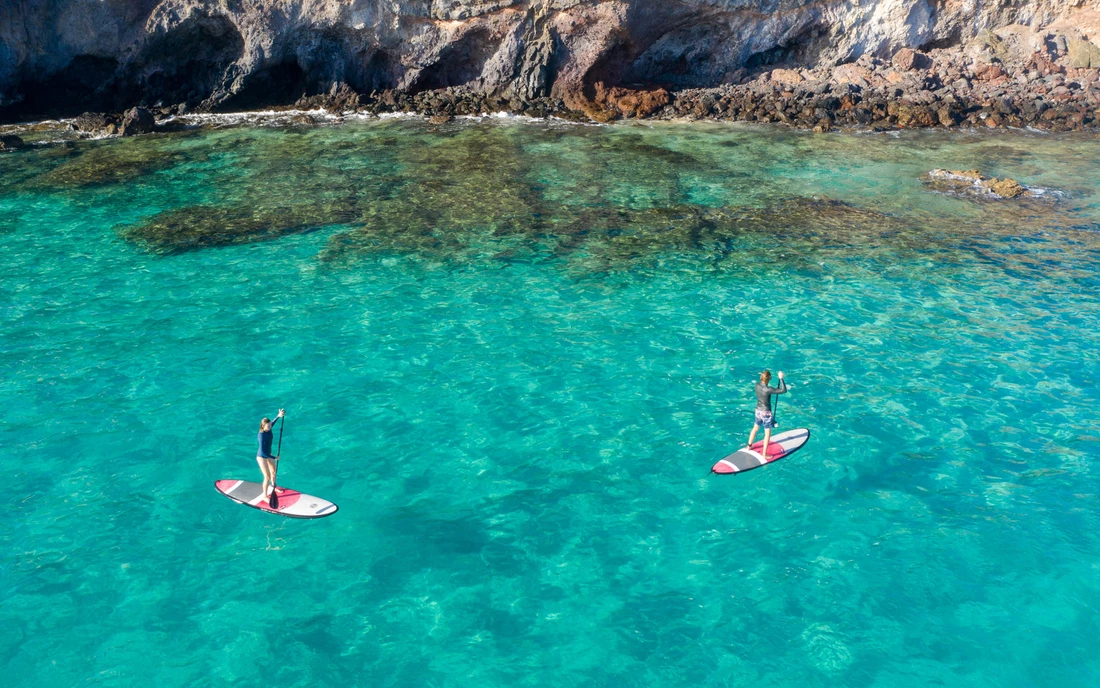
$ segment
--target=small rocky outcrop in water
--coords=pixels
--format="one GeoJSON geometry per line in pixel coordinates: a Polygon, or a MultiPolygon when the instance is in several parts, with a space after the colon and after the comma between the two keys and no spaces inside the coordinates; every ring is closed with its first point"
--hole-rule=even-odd
{"type": "Polygon", "coordinates": [[[20,149],[25,145],[23,139],[16,135],[0,135],[0,151],[20,149]]]}
{"type": "Polygon", "coordinates": [[[125,112],[119,127],[119,134],[122,136],[130,136],[149,133],[153,131],[155,127],[155,121],[152,113],[144,108],[136,107],[125,112]]]}
{"type": "Polygon", "coordinates": [[[74,119],[70,124],[70,128],[80,133],[95,136],[107,136],[117,134],[119,120],[117,116],[105,113],[85,112],[74,119]]]}
{"type": "Polygon", "coordinates": [[[962,171],[952,170],[934,169],[922,176],[922,181],[936,191],[971,195],[988,196],[999,198],[1015,198],[1035,195],[1033,191],[1011,178],[1002,179],[985,177],[979,170],[968,170],[962,171]]]}

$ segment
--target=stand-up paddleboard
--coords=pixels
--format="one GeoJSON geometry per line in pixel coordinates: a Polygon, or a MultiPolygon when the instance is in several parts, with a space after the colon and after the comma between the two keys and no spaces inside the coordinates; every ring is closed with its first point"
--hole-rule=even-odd
{"type": "Polygon", "coordinates": [[[719,474],[727,474],[743,472],[768,464],[790,455],[799,449],[809,440],[810,432],[807,428],[789,430],[772,435],[769,445],[767,458],[760,453],[763,448],[763,441],[757,442],[751,446],[744,447],[717,462],[712,468],[712,472],[719,474]]]}
{"type": "Polygon", "coordinates": [[[267,502],[260,499],[262,495],[262,484],[243,480],[224,479],[215,481],[215,489],[225,496],[237,502],[266,512],[294,518],[310,519],[321,518],[332,515],[338,511],[337,504],[287,488],[278,495],[278,509],[272,509],[267,502]]]}

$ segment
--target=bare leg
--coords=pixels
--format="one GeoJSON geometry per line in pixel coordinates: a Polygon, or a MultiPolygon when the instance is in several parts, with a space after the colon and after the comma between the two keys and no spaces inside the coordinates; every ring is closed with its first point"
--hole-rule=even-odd
{"type": "Polygon", "coordinates": [[[756,434],[759,429],[759,424],[754,424],[749,437],[748,441],[748,445],[751,447],[754,442],[756,434]]]}
{"type": "Polygon", "coordinates": [[[272,491],[276,492],[279,494],[283,494],[285,490],[276,486],[278,463],[274,460],[268,460],[270,475],[271,473],[271,480],[270,480],[272,491]]]}
{"type": "Polygon", "coordinates": [[[768,454],[767,455],[768,447],[770,442],[772,430],[771,428],[765,428],[762,450],[761,455],[766,458],[768,454]]]}
{"type": "Polygon", "coordinates": [[[267,501],[268,487],[272,480],[272,475],[270,461],[257,456],[257,461],[263,475],[261,498],[262,501],[267,501]]]}

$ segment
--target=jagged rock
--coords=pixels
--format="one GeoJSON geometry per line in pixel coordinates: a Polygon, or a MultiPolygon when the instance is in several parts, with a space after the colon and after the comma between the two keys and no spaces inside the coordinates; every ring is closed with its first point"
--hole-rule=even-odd
{"type": "Polygon", "coordinates": [[[840,84],[854,84],[864,86],[869,84],[873,76],[872,70],[866,67],[852,63],[836,66],[832,72],[832,76],[835,81],[840,84]]]}
{"type": "Polygon", "coordinates": [[[143,108],[135,107],[125,112],[118,128],[118,133],[122,136],[130,136],[144,134],[152,132],[155,127],[155,120],[151,112],[143,108]]]}
{"type": "Polygon", "coordinates": [[[438,125],[447,123],[453,120],[452,115],[439,114],[429,117],[429,123],[433,125],[438,125]]]}
{"type": "Polygon", "coordinates": [[[996,197],[1008,199],[1034,195],[1032,191],[1013,179],[986,178],[979,170],[974,169],[961,171],[953,170],[934,169],[922,176],[921,180],[931,188],[937,191],[970,195],[987,196],[991,195],[996,197]]]}
{"type": "MultiPolygon", "coordinates": [[[[77,25],[101,27],[94,51],[60,28],[49,3],[14,3],[0,28],[0,70],[0,121],[31,111],[61,113],[76,104],[114,112],[136,101],[153,103],[162,116],[214,109],[236,110],[295,103],[298,109],[402,111],[454,116],[499,111],[611,121],[617,118],[691,116],[783,122],[810,130],[827,116],[832,126],[924,126],[953,124],[1063,128],[1094,126],[1100,102],[1093,66],[1092,41],[1100,35],[1100,14],[1060,0],[1018,0],[1008,5],[985,2],[975,7],[956,2],[914,5],[887,0],[840,3],[823,20],[818,3],[779,3],[761,0],[503,0],[391,1],[361,13],[333,0],[261,0],[217,6],[185,0],[157,0],[146,15],[123,9],[126,3],[76,3],[72,9],[77,25]],[[833,106],[807,103],[831,93],[847,100],[833,106]],[[1018,111],[1005,110],[1005,102],[1032,104],[1018,111]],[[833,67],[852,55],[861,55],[854,62],[833,67]],[[875,56],[894,55],[889,63],[875,56]]],[[[85,115],[73,128],[98,135],[133,131],[133,124],[105,115],[85,115]]]]}
{"type": "Polygon", "coordinates": [[[1001,180],[995,178],[982,183],[995,194],[1004,198],[1015,198],[1027,194],[1028,190],[1013,179],[1008,178],[1001,180]]]}
{"type": "Polygon", "coordinates": [[[903,48],[894,55],[893,63],[896,68],[903,71],[908,71],[916,69],[923,69],[930,66],[930,61],[927,56],[917,51],[910,48],[903,48]]]}
{"type": "Polygon", "coordinates": [[[70,127],[79,132],[91,134],[102,134],[107,128],[117,124],[117,119],[113,114],[85,112],[74,119],[70,127]]]}
{"type": "Polygon", "coordinates": [[[337,82],[332,84],[326,93],[310,96],[303,96],[294,103],[294,108],[303,110],[322,109],[338,113],[356,110],[360,105],[360,95],[345,82],[337,82]]]}
{"type": "Polygon", "coordinates": [[[662,88],[650,90],[634,90],[615,87],[609,90],[607,98],[607,104],[617,109],[625,117],[629,118],[646,117],[668,105],[671,101],[668,91],[662,88]]]}
{"type": "Polygon", "coordinates": [[[929,107],[922,106],[903,103],[898,106],[896,114],[897,120],[897,125],[902,128],[918,128],[935,126],[939,120],[937,116],[929,107]]]}
{"type": "Polygon", "coordinates": [[[0,151],[7,150],[13,150],[22,148],[25,144],[22,138],[16,135],[0,135],[0,151]]]}

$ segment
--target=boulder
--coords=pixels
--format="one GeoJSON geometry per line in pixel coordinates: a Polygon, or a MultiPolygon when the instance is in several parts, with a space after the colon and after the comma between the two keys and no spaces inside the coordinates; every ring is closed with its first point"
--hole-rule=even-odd
{"type": "Polygon", "coordinates": [[[901,103],[897,109],[897,125],[902,128],[919,128],[935,126],[939,120],[937,115],[929,108],[924,106],[914,105],[907,103],[901,103]]]}
{"type": "Polygon", "coordinates": [[[152,132],[155,127],[155,120],[151,112],[144,108],[134,107],[124,113],[121,124],[119,127],[119,133],[123,136],[130,136],[144,134],[152,132]]]}
{"type": "Polygon", "coordinates": [[[832,74],[833,80],[840,84],[854,84],[862,86],[868,85],[873,77],[873,73],[869,68],[852,63],[837,66],[833,69],[832,74]]]}
{"type": "Polygon", "coordinates": [[[994,178],[982,183],[993,193],[1003,198],[1015,198],[1027,194],[1028,190],[1014,179],[1007,178],[1002,180],[994,178]]]}
{"type": "Polygon", "coordinates": [[[992,31],[986,29],[979,32],[974,40],[973,46],[973,50],[979,53],[985,53],[999,60],[1009,59],[1011,56],[1011,51],[1005,40],[992,31]]]}
{"type": "Polygon", "coordinates": [[[7,150],[13,150],[21,148],[25,145],[23,140],[19,136],[13,135],[0,135],[0,151],[7,150]]]}
{"type": "Polygon", "coordinates": [[[619,110],[625,118],[643,118],[651,115],[668,105],[671,101],[668,91],[663,88],[658,88],[651,90],[635,90],[617,87],[609,90],[607,98],[607,104],[619,110]]]}
{"type": "Polygon", "coordinates": [[[775,83],[786,84],[797,84],[803,82],[804,78],[798,70],[788,69],[774,69],[771,73],[771,81],[775,83]]]}
{"type": "Polygon", "coordinates": [[[453,120],[452,116],[444,114],[438,114],[431,116],[428,120],[430,124],[435,125],[439,125],[447,123],[453,120]]]}
{"type": "Polygon", "coordinates": [[[911,48],[903,48],[894,55],[893,62],[894,67],[902,71],[908,71],[916,69],[924,69],[930,66],[931,62],[927,56],[911,48]]]}
{"type": "Polygon", "coordinates": [[[1090,41],[1076,38],[1070,38],[1067,40],[1068,50],[1068,64],[1069,68],[1084,69],[1100,68],[1100,47],[1090,41]]]}
{"type": "Polygon", "coordinates": [[[74,130],[85,133],[100,133],[110,125],[114,124],[118,121],[115,116],[104,113],[99,113],[85,112],[73,120],[71,126],[74,130]]]}

